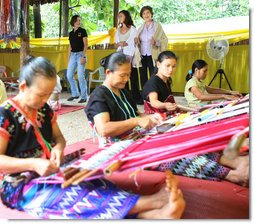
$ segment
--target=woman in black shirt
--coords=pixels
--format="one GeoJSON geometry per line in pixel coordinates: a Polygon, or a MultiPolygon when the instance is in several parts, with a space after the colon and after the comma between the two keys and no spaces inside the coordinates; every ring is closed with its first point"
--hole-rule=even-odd
{"type": "Polygon", "coordinates": [[[81,20],[79,15],[74,15],[71,19],[70,23],[73,27],[73,29],[69,34],[69,40],[70,44],[69,49],[69,60],[68,64],[67,75],[68,81],[70,85],[71,91],[72,96],[66,100],[71,101],[75,99],[77,99],[81,96],[79,103],[85,103],[87,99],[87,85],[85,77],[85,73],[86,57],[86,53],[88,45],[87,34],[86,30],[80,27],[81,20]],[[80,89],[80,93],[76,82],[76,81],[74,77],[75,71],[77,68],[78,81],[80,89]]]}
{"type": "Polygon", "coordinates": [[[112,54],[106,62],[106,79],[103,84],[95,89],[90,96],[88,104],[85,110],[89,121],[94,125],[98,134],[103,137],[117,138],[138,126],[139,126],[145,129],[150,129],[160,122],[161,118],[158,114],[147,116],[139,112],[133,99],[128,91],[124,89],[126,83],[130,77],[131,65],[128,59],[124,54],[118,52],[112,54]]]}
{"type": "Polygon", "coordinates": [[[148,102],[149,102],[152,107],[161,111],[161,112],[166,111],[174,111],[177,109],[178,105],[176,104],[172,95],[170,83],[172,74],[175,72],[176,68],[177,58],[175,54],[173,52],[169,51],[165,51],[159,54],[157,64],[158,70],[157,74],[151,77],[146,83],[143,89],[142,96],[143,94],[143,99],[148,102]],[[172,100],[168,100],[170,95],[172,100]]]}

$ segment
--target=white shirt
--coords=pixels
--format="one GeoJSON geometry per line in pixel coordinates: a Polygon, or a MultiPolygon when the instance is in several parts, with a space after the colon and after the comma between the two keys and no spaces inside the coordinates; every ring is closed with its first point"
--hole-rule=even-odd
{"type": "MultiPolygon", "coordinates": [[[[119,51],[123,50],[123,52],[124,54],[132,57],[134,55],[135,51],[135,45],[134,38],[136,37],[137,33],[137,29],[133,26],[131,26],[130,31],[127,32],[127,33],[129,32],[129,35],[127,41],[126,39],[126,43],[129,44],[122,49],[122,47],[118,47],[117,51],[119,51]]],[[[119,43],[121,41],[120,38],[120,32],[119,27],[116,32],[115,37],[116,43],[119,43]]]]}

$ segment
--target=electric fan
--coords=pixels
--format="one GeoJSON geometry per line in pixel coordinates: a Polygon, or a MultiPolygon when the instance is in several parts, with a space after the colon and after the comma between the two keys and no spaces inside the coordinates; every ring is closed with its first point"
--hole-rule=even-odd
{"type": "Polygon", "coordinates": [[[229,50],[229,45],[228,40],[220,38],[211,38],[207,43],[206,50],[207,48],[207,53],[210,58],[214,60],[219,60],[220,62],[220,66],[218,70],[216,72],[214,76],[210,82],[209,85],[210,86],[211,84],[218,74],[219,74],[220,78],[220,89],[221,87],[221,81],[223,77],[222,78],[223,74],[230,89],[231,90],[232,90],[231,86],[223,69],[222,70],[223,61],[224,63],[224,58],[227,54],[229,50]]]}

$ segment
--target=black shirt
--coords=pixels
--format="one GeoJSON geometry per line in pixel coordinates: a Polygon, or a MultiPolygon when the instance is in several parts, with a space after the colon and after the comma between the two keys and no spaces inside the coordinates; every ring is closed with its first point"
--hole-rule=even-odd
{"type": "Polygon", "coordinates": [[[143,88],[142,95],[143,99],[149,101],[148,95],[152,92],[154,92],[158,93],[158,99],[160,102],[164,102],[167,98],[168,96],[172,94],[172,93],[169,81],[167,81],[167,85],[159,76],[155,75],[153,75],[146,83],[143,88]]]}
{"type": "Polygon", "coordinates": [[[83,51],[84,47],[83,37],[87,37],[87,33],[86,30],[80,27],[74,32],[74,28],[70,33],[69,31],[69,39],[71,47],[71,51],[74,52],[78,52],[83,51]]]}
{"type": "MultiPolygon", "coordinates": [[[[23,108],[16,103],[12,100],[9,100],[0,106],[0,132],[5,136],[9,137],[7,150],[6,155],[17,157],[20,156],[25,157],[29,155],[23,152],[29,150],[34,150],[41,147],[35,133],[33,125],[30,124],[28,120],[23,113],[23,108]]],[[[38,109],[36,116],[35,120],[32,122],[40,124],[39,129],[41,134],[46,141],[51,142],[52,138],[52,123],[55,122],[56,117],[54,113],[47,103],[40,109],[38,109]]]]}
{"type": "Polygon", "coordinates": [[[137,107],[129,92],[127,90],[123,89],[121,91],[121,99],[107,88],[107,87],[101,85],[94,90],[90,96],[89,99],[87,106],[85,110],[88,120],[94,123],[94,119],[93,121],[94,116],[100,113],[104,112],[108,112],[110,115],[110,121],[119,121],[126,120],[132,117],[138,116],[137,111],[137,107]]]}

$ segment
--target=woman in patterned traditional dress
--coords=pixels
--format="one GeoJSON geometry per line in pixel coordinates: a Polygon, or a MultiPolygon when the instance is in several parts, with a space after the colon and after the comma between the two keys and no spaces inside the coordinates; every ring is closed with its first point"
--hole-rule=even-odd
{"type": "Polygon", "coordinates": [[[181,191],[177,187],[177,181],[173,175],[166,179],[166,187],[153,195],[145,196],[141,196],[129,193],[120,189],[109,181],[101,179],[85,182],[62,189],[61,184],[41,183],[36,183],[30,180],[35,177],[42,176],[46,176],[58,172],[63,159],[63,152],[66,143],[56,121],[56,113],[48,106],[47,101],[53,91],[56,84],[56,71],[54,66],[46,59],[42,57],[28,59],[21,72],[19,88],[19,94],[12,99],[5,102],[0,108],[0,174],[4,175],[1,190],[1,198],[4,204],[11,208],[27,212],[31,215],[41,218],[48,219],[64,218],[75,219],[116,219],[123,218],[127,215],[135,214],[139,218],[180,218],[185,206],[181,191]]]}

